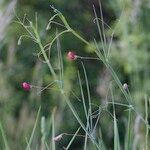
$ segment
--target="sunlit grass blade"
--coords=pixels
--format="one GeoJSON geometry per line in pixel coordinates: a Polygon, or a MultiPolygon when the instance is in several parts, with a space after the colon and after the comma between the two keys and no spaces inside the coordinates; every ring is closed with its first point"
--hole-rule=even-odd
{"type": "MultiPolygon", "coordinates": [[[[106,45],[107,47],[106,43],[107,45],[106,40],[105,29],[104,24],[103,13],[101,3],[101,1],[99,0],[99,4],[100,8],[99,6],[101,19],[102,21],[101,20],[102,32],[104,44],[105,50],[106,52],[106,45]]],[[[107,55],[106,54],[106,56],[107,56],[107,55]]]]}
{"type": "Polygon", "coordinates": [[[45,117],[43,115],[41,118],[41,135],[42,133],[41,142],[41,146],[42,148],[40,149],[45,149],[46,144],[45,146],[45,144],[46,140],[45,142],[46,138],[46,126],[45,117]]]}
{"type": "Polygon", "coordinates": [[[28,144],[26,148],[26,150],[29,150],[34,137],[34,135],[38,122],[40,115],[41,107],[39,107],[39,109],[37,113],[37,115],[33,129],[29,140],[28,144]]]}
{"type": "Polygon", "coordinates": [[[55,141],[53,139],[55,136],[55,123],[54,116],[56,109],[57,108],[54,108],[52,114],[52,150],[55,150],[55,141]]]}
{"type": "Polygon", "coordinates": [[[85,137],[84,144],[84,150],[87,150],[87,142],[88,138],[87,133],[85,133],[85,137]]]}
{"type": "Polygon", "coordinates": [[[128,111],[129,111],[128,118],[128,123],[126,131],[125,142],[125,150],[127,150],[131,149],[131,128],[132,130],[131,125],[131,116],[132,108],[129,108],[128,111]]]}
{"type": "Polygon", "coordinates": [[[98,140],[99,144],[102,148],[102,150],[106,150],[106,147],[104,143],[102,134],[101,127],[99,127],[98,132],[99,132],[99,136],[98,140]]]}
{"type": "MultiPolygon", "coordinates": [[[[29,145],[29,143],[27,137],[25,137],[26,144],[29,145]]],[[[29,146],[29,150],[32,150],[30,148],[29,146]]]]}
{"type": "Polygon", "coordinates": [[[110,56],[111,52],[110,54],[112,43],[114,35],[114,30],[111,35],[109,44],[107,52],[107,57],[109,60],[110,56]]]}
{"type": "Polygon", "coordinates": [[[82,86],[81,81],[81,79],[79,71],[78,72],[78,77],[80,88],[81,95],[82,97],[82,101],[83,105],[86,118],[87,119],[88,119],[88,115],[86,106],[85,101],[85,99],[82,86]]]}
{"type": "Polygon", "coordinates": [[[58,61],[59,67],[59,71],[60,79],[61,85],[60,83],[61,87],[60,85],[61,89],[63,89],[63,75],[64,77],[63,72],[64,72],[63,67],[63,62],[62,58],[61,47],[60,43],[59,36],[57,36],[58,32],[56,30],[57,44],[58,55],[58,59],[59,63],[58,61]]]}
{"type": "Polygon", "coordinates": [[[93,6],[94,14],[96,19],[96,23],[98,30],[100,38],[100,39],[102,46],[103,53],[106,59],[106,50],[104,46],[104,42],[103,37],[100,26],[98,19],[98,18],[94,4],[93,6]]]}
{"type": "Polygon", "coordinates": [[[89,107],[89,115],[90,119],[89,117],[90,121],[90,123],[91,133],[93,128],[92,117],[92,113],[91,100],[90,92],[88,80],[86,70],[84,65],[82,61],[83,72],[84,70],[84,75],[86,83],[86,87],[88,99],[89,107]]]}
{"type": "Polygon", "coordinates": [[[114,125],[114,150],[120,150],[120,143],[118,129],[116,115],[114,101],[114,97],[112,87],[110,87],[111,95],[113,106],[113,111],[114,125]]]}
{"type": "MultiPolygon", "coordinates": [[[[86,130],[89,131],[90,130],[89,117],[89,111],[88,109],[88,114],[86,120],[87,120],[86,125],[86,130]]],[[[84,149],[88,148],[87,147],[88,135],[86,131],[85,136],[84,145],[84,149]]],[[[91,135],[93,136],[92,133],[91,135]]]]}
{"type": "Polygon", "coordinates": [[[73,136],[66,148],[66,150],[68,150],[74,140],[78,133],[81,127],[79,127],[73,136]]]}
{"type": "Polygon", "coordinates": [[[96,48],[95,51],[95,52],[100,59],[100,61],[101,59],[103,63],[105,60],[105,59],[100,49],[96,40],[94,38],[94,43],[96,48]]]}
{"type": "Polygon", "coordinates": [[[146,128],[145,141],[145,150],[148,150],[149,145],[148,143],[149,135],[148,137],[149,133],[148,120],[149,116],[148,115],[148,100],[146,94],[145,96],[145,120],[147,124],[146,123],[146,128]]]}
{"type": "Polygon", "coordinates": [[[5,148],[6,150],[10,150],[6,136],[3,128],[1,122],[0,123],[0,131],[2,135],[2,138],[4,142],[5,148]]]}

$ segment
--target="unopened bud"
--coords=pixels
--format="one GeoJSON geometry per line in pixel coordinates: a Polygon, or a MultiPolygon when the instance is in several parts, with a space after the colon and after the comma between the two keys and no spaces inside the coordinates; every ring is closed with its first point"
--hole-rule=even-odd
{"type": "Polygon", "coordinates": [[[129,84],[125,83],[123,85],[124,90],[127,90],[128,89],[128,85],[129,84]]]}
{"type": "Polygon", "coordinates": [[[53,141],[58,142],[56,141],[60,141],[63,137],[63,134],[61,134],[53,138],[53,141]]]}

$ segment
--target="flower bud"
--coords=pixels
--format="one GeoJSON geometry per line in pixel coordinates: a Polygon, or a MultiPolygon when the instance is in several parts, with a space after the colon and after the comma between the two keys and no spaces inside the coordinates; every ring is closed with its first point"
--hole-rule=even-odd
{"type": "Polygon", "coordinates": [[[70,51],[69,51],[67,55],[67,58],[72,61],[72,60],[76,60],[77,58],[77,56],[74,52],[70,51]]]}
{"type": "Polygon", "coordinates": [[[31,89],[31,85],[29,83],[25,82],[22,83],[22,87],[25,91],[29,91],[31,89]]]}
{"type": "Polygon", "coordinates": [[[123,89],[126,90],[128,90],[128,84],[126,83],[123,84],[123,89]]]}
{"type": "Polygon", "coordinates": [[[58,142],[56,141],[60,141],[63,137],[63,134],[61,134],[53,138],[53,141],[58,142]]]}

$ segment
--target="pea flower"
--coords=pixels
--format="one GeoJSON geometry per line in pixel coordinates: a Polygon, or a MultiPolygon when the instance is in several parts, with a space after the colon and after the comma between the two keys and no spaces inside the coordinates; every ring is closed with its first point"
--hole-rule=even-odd
{"type": "Polygon", "coordinates": [[[26,91],[29,91],[30,90],[32,86],[28,83],[27,82],[23,82],[22,84],[22,88],[26,91]]]}
{"type": "Polygon", "coordinates": [[[71,51],[69,51],[67,55],[67,58],[72,61],[72,60],[76,60],[78,56],[73,52],[71,51]]]}

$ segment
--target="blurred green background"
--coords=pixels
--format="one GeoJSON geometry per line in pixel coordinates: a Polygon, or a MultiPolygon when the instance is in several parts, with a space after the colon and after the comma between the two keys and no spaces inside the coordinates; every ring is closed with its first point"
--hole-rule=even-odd
{"type": "MultiPolygon", "coordinates": [[[[49,72],[48,67],[43,63],[34,55],[38,49],[37,45],[28,39],[23,39],[22,44],[18,46],[17,42],[19,38],[24,32],[23,28],[12,21],[16,20],[14,10],[21,19],[26,14],[29,19],[34,21],[36,12],[38,15],[38,27],[43,45],[48,42],[54,37],[57,27],[61,32],[61,28],[53,24],[51,30],[46,31],[46,27],[51,16],[54,14],[49,5],[53,5],[64,14],[73,29],[93,44],[93,38],[95,38],[101,47],[97,27],[93,20],[95,18],[92,5],[94,5],[98,15],[100,16],[99,5],[98,0],[23,0],[1,0],[0,3],[0,116],[0,120],[6,134],[7,139],[12,150],[20,149],[24,149],[26,145],[26,138],[29,139],[35,120],[38,109],[41,105],[41,116],[46,116],[47,130],[47,141],[50,142],[51,138],[50,119],[53,108],[56,107],[55,122],[56,135],[65,132],[70,133],[74,133],[79,126],[66,104],[61,98],[59,92],[51,90],[46,90],[37,95],[39,89],[34,89],[29,92],[24,91],[20,84],[25,81],[37,86],[45,86],[52,82],[52,77],[49,72]]],[[[111,63],[122,83],[128,83],[131,94],[134,99],[135,104],[139,112],[144,116],[144,98],[145,94],[150,94],[150,18],[150,0],[128,0],[124,1],[114,0],[104,0],[102,5],[104,20],[115,32],[111,47],[111,63]]],[[[69,50],[73,50],[80,56],[96,57],[95,52],[90,50],[90,48],[70,34],[62,35],[60,40],[63,57],[66,90],[74,92],[76,96],[81,97],[77,75],[77,71],[79,70],[83,79],[83,86],[86,96],[86,86],[83,76],[83,72],[80,61],[71,62],[66,59],[66,55],[69,50]]],[[[92,102],[98,105],[105,103],[105,98],[107,94],[107,90],[112,79],[108,71],[102,63],[98,61],[82,60],[86,67],[90,88],[92,102]]],[[[104,143],[108,149],[112,149],[113,131],[113,127],[112,118],[104,112],[101,116],[99,124],[101,127],[104,143]]],[[[124,126],[126,126],[126,112],[120,108],[117,108],[117,117],[119,118],[121,142],[123,142],[124,136],[124,126]]],[[[84,121],[83,109],[80,109],[80,103],[71,92],[68,96],[80,115],[84,121]]],[[[41,134],[39,122],[33,143],[33,150],[37,145],[40,147],[41,134]]],[[[57,71],[57,50],[55,44],[52,48],[52,64],[57,71]]],[[[82,149],[84,140],[77,138],[73,144],[71,149],[82,149]]],[[[67,137],[57,144],[59,150],[71,140],[67,137]]],[[[110,41],[112,30],[105,26],[105,30],[107,41],[110,41]]],[[[118,90],[115,90],[115,97],[117,101],[123,101],[122,96],[118,90]]],[[[0,135],[0,149],[4,148],[1,133],[0,135]]],[[[142,129],[139,132],[142,137],[143,131],[142,129]]]]}

